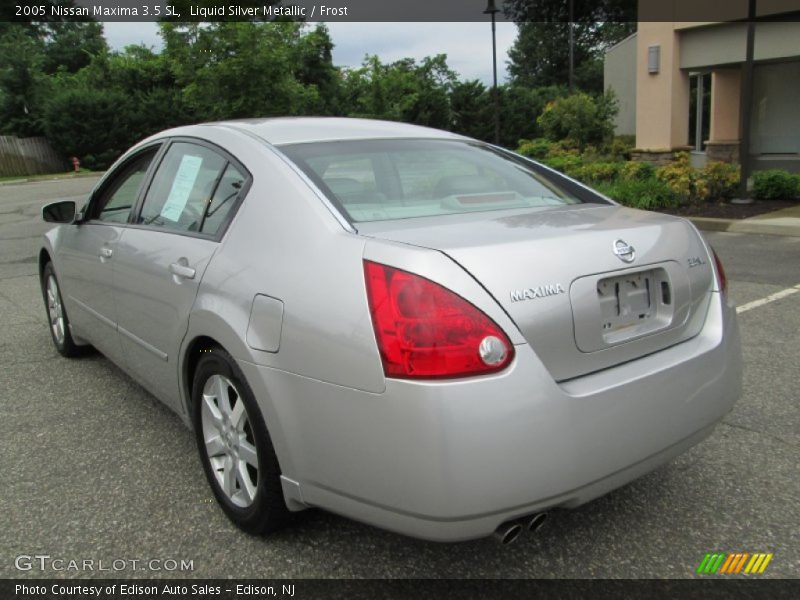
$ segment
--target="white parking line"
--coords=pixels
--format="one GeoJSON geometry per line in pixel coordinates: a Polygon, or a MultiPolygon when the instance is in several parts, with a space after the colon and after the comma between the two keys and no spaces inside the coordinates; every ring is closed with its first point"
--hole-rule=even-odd
{"type": "Polygon", "coordinates": [[[742,305],[737,308],[737,313],[739,314],[775,301],[800,292],[800,284],[796,285],[796,286],[782,290],[765,297],[742,305]]]}

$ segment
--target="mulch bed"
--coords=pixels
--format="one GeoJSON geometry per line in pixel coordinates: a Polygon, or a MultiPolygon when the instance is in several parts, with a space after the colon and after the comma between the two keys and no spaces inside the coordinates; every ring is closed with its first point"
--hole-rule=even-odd
{"type": "Polygon", "coordinates": [[[725,201],[720,201],[686,205],[675,208],[661,209],[660,212],[687,217],[705,217],[729,219],[743,219],[799,205],[797,200],[755,200],[752,204],[744,205],[731,204],[725,201]]]}

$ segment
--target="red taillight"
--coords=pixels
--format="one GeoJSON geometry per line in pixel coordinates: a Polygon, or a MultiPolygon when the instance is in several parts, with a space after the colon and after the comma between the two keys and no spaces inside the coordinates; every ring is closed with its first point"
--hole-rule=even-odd
{"type": "Polygon", "coordinates": [[[367,294],[377,341],[386,376],[398,378],[446,378],[470,376],[491,373],[503,369],[511,362],[514,352],[512,345],[503,331],[487,316],[460,296],[429,280],[402,270],[369,261],[364,261],[367,294]]]}
{"type": "Polygon", "coordinates": [[[716,253],[712,247],[712,252],[715,264],[715,268],[718,280],[719,287],[722,294],[727,294],[727,278],[721,261],[716,253]]]}

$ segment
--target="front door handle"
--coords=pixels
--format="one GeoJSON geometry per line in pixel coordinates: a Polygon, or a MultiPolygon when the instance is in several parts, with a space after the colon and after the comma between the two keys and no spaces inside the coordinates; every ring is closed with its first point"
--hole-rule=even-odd
{"type": "Polygon", "coordinates": [[[102,247],[100,250],[100,256],[101,258],[105,258],[107,259],[112,257],[113,255],[113,250],[110,248],[106,247],[102,247]]]}
{"type": "Polygon", "coordinates": [[[169,269],[172,274],[178,277],[186,279],[194,279],[196,273],[195,269],[183,264],[177,262],[169,265],[169,269]]]}

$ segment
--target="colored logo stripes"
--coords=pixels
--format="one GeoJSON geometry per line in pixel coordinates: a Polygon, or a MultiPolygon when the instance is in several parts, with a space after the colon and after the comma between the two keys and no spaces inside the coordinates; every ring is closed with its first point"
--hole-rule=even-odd
{"type": "Polygon", "coordinates": [[[706,553],[703,559],[697,569],[697,574],[759,574],[764,573],[767,566],[773,557],[773,553],[744,553],[706,553]]]}

